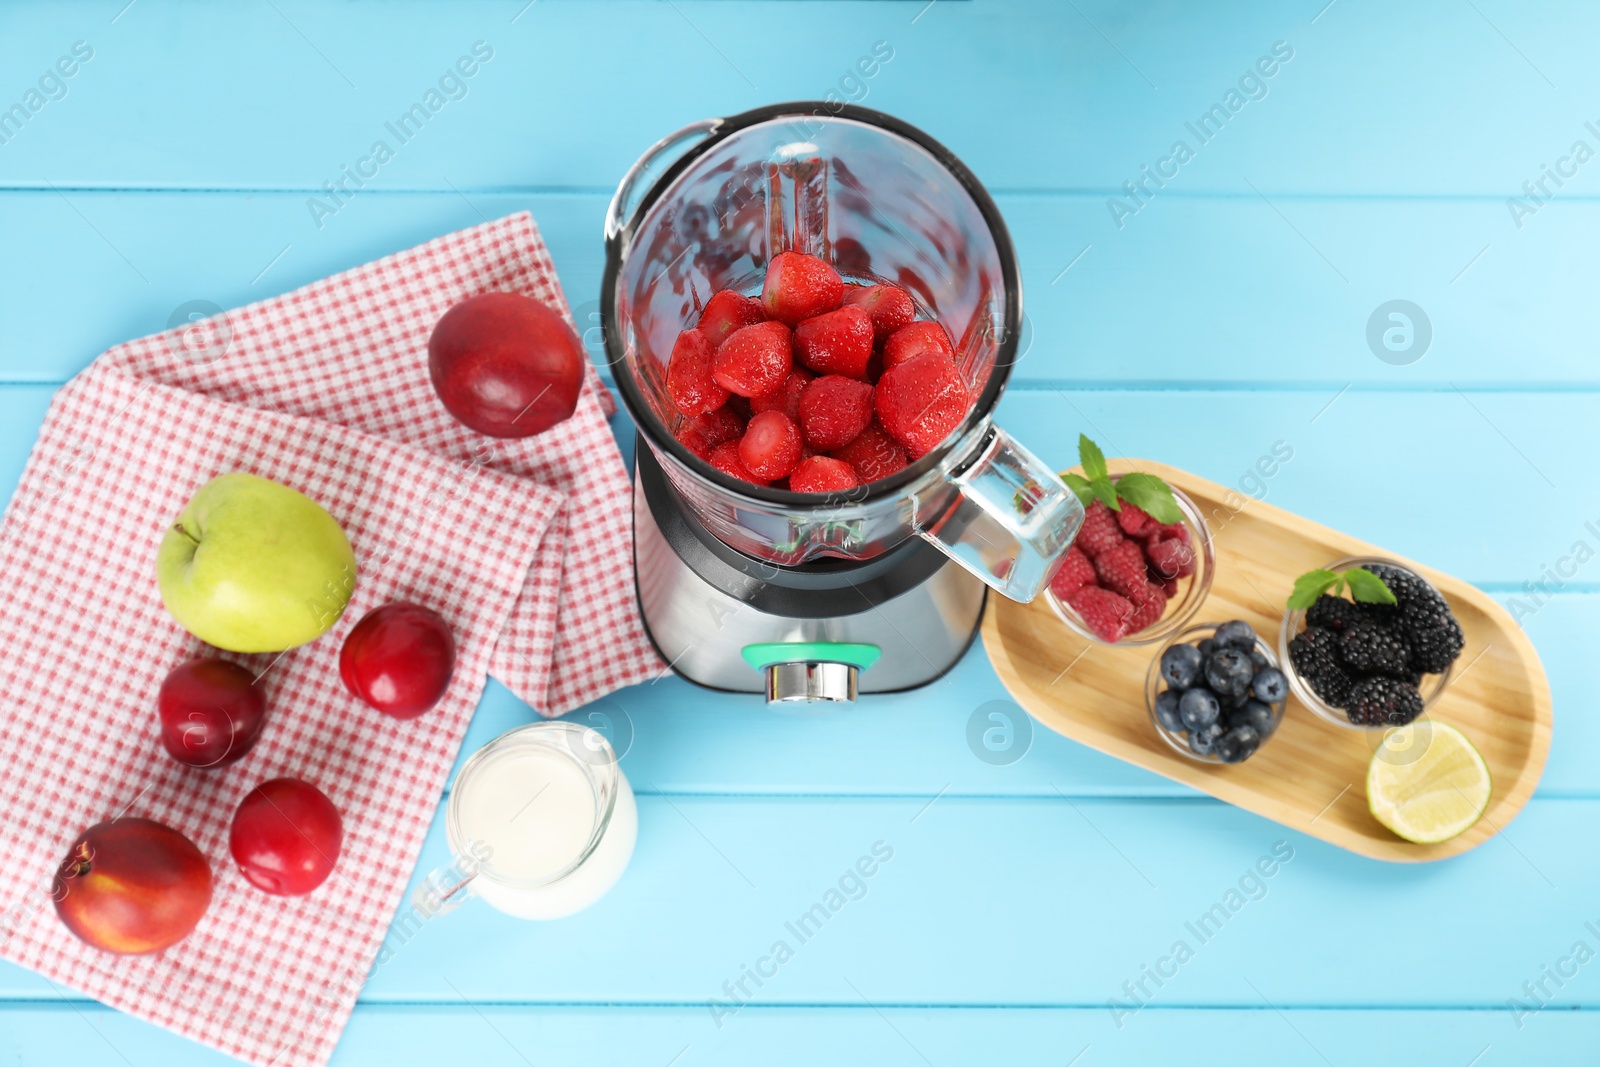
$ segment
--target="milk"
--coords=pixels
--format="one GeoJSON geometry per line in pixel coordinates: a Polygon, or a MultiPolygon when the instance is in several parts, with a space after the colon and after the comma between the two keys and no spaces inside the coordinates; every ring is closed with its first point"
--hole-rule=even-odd
{"type": "Polygon", "coordinates": [[[568,722],[537,723],[501,736],[472,757],[458,775],[450,799],[446,829],[455,855],[481,859],[470,888],[495,908],[523,919],[552,919],[578,912],[600,898],[620,877],[629,862],[637,836],[637,808],[630,785],[618,767],[612,749],[597,732],[568,722]]]}

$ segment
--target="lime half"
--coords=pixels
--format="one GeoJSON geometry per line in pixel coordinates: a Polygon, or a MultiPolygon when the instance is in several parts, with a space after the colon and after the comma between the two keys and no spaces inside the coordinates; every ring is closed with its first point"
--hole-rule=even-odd
{"type": "Polygon", "coordinates": [[[1368,807],[1375,818],[1401,838],[1415,843],[1432,844],[1449,840],[1473,826],[1486,810],[1492,791],[1491,775],[1484,759],[1468,739],[1455,728],[1436,721],[1424,720],[1388,731],[1369,763],[1367,782],[1368,807]]]}

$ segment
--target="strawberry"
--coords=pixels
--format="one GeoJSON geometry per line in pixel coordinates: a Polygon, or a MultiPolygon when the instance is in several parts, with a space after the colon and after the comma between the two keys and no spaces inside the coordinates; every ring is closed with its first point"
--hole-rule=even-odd
{"type": "Polygon", "coordinates": [[[1144,537],[1159,526],[1145,511],[1128,501],[1122,501],[1120,510],[1117,514],[1119,526],[1125,534],[1131,537],[1144,537]]]}
{"type": "Polygon", "coordinates": [[[913,456],[920,456],[937,447],[964,419],[969,409],[970,399],[967,386],[952,362],[936,354],[927,353],[886,369],[875,388],[874,404],[879,422],[889,434],[906,446],[913,456]]]}
{"type": "Polygon", "coordinates": [[[873,326],[875,343],[881,343],[898,330],[910,324],[915,319],[915,306],[906,291],[889,283],[867,286],[852,286],[845,288],[844,305],[859,307],[869,313],[873,326]]]}
{"type": "Polygon", "coordinates": [[[832,456],[851,464],[863,482],[870,482],[893,474],[905,468],[908,464],[906,452],[884,429],[874,421],[859,435],[843,447],[832,451],[832,456]]]}
{"type": "Polygon", "coordinates": [[[860,484],[854,469],[847,463],[827,456],[815,456],[803,460],[796,466],[789,478],[790,489],[796,492],[820,493],[841,491],[854,488],[860,484]]]}
{"type": "Polygon", "coordinates": [[[753,414],[769,410],[780,410],[792,420],[798,424],[800,416],[800,400],[806,386],[813,380],[813,376],[803,369],[795,368],[790,373],[778,390],[768,395],[752,398],[749,402],[753,414]]]}
{"type": "Polygon", "coordinates": [[[713,366],[713,375],[716,383],[731,392],[744,397],[764,396],[781,388],[792,368],[790,330],[780,322],[764,322],[738,329],[731,334],[716,351],[713,366]]]}
{"type": "Polygon", "coordinates": [[[703,435],[696,430],[690,422],[683,422],[674,432],[675,438],[697,457],[703,460],[708,459],[712,447],[703,435]]]}
{"type": "Polygon", "coordinates": [[[768,482],[788,476],[800,459],[802,446],[800,430],[782,411],[769,410],[753,415],[742,439],[738,442],[738,455],[745,468],[762,481],[768,482]]]}
{"type": "Polygon", "coordinates": [[[707,458],[709,463],[717,470],[734,478],[755,484],[762,485],[766,484],[745,467],[740,457],[738,442],[728,441],[713,448],[707,458]]]}
{"type": "Polygon", "coordinates": [[[1144,556],[1140,546],[1133,542],[1125,540],[1103,551],[1092,560],[1101,585],[1131,600],[1145,589],[1149,583],[1144,556]]]}
{"type": "Polygon", "coordinates": [[[735,412],[730,404],[711,412],[685,421],[683,427],[696,433],[704,440],[708,449],[712,449],[725,442],[736,440],[744,433],[747,420],[735,412]]]}
{"type": "Polygon", "coordinates": [[[1190,576],[1195,572],[1197,559],[1193,548],[1186,540],[1174,538],[1147,545],[1145,551],[1151,570],[1160,575],[1161,579],[1176,579],[1190,576]]]}
{"type": "Polygon", "coordinates": [[[830,374],[816,379],[806,386],[800,402],[800,420],[806,444],[819,451],[828,451],[845,446],[863,433],[872,420],[874,388],[870,385],[842,375],[830,374]]]}
{"type": "Polygon", "coordinates": [[[1115,514],[1101,500],[1094,500],[1087,507],[1084,521],[1075,542],[1092,560],[1112,547],[1126,540],[1115,518],[1115,514]]]}
{"type": "Polygon", "coordinates": [[[1129,620],[1129,633],[1136,633],[1145,629],[1159,620],[1165,612],[1167,599],[1160,585],[1154,584],[1147,581],[1142,589],[1136,591],[1130,599],[1133,606],[1133,612],[1129,620]]]}
{"type": "Polygon", "coordinates": [[[1134,612],[1133,604],[1125,598],[1107,589],[1092,585],[1085,585],[1067,596],[1067,602],[1078,614],[1088,629],[1102,640],[1111,643],[1117,642],[1129,632],[1129,624],[1134,612]]]}
{"type": "Polygon", "coordinates": [[[844,285],[837,271],[825,261],[817,257],[786,250],[773,257],[767,267],[761,300],[768,316],[793,328],[803,320],[837,309],[842,303],[844,285]]]}
{"type": "Polygon", "coordinates": [[[766,319],[763,307],[759,301],[728,289],[718,291],[707,301],[696,326],[716,348],[733,332],[743,327],[760,323],[766,319]]]}
{"type": "Polygon", "coordinates": [[[820,374],[838,374],[858,379],[864,377],[873,349],[874,328],[869,314],[860,307],[843,307],[808,319],[796,326],[793,338],[795,354],[804,365],[820,374]]]}
{"type": "Polygon", "coordinates": [[[886,370],[923,354],[935,353],[954,363],[955,354],[954,349],[944,328],[934,321],[913,322],[897,331],[886,340],[883,347],[884,366],[886,370]]]}
{"type": "Polygon", "coordinates": [[[713,379],[714,347],[706,335],[696,328],[681,332],[673,347],[667,371],[667,390],[677,408],[686,416],[702,415],[715,410],[723,405],[729,396],[729,392],[713,379]]]}
{"type": "Polygon", "coordinates": [[[1065,600],[1079,589],[1087,585],[1097,584],[1097,576],[1092,563],[1082,550],[1075,545],[1068,550],[1050,584],[1050,589],[1058,598],[1065,600]]]}

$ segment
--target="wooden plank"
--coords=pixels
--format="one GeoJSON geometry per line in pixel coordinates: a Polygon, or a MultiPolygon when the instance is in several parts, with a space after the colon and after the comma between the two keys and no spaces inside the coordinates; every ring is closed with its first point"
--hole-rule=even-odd
{"type": "MultiPolygon", "coordinates": [[[[1600,800],[1535,800],[1494,841],[1449,861],[1419,867],[1371,861],[1231,806],[1208,801],[955,798],[642,797],[638,851],[618,887],[593,909],[557,923],[524,923],[475,902],[430,921],[405,920],[392,931],[389,954],[364,988],[367,1002],[646,1004],[703,1004],[769,955],[780,940],[794,953],[754,995],[769,1005],[853,1004],[845,975],[875,1004],[1102,1006],[1184,941],[1193,955],[1154,997],[1154,1004],[1207,1007],[1259,1005],[1251,983],[1280,1007],[1501,1007],[1581,938],[1597,949],[1600,853],[1575,846],[1600,818],[1600,800]],[[788,930],[833,890],[843,890],[828,917],[788,930]],[[1463,912],[1488,907],[1496,920],[1463,927],[1463,912]],[[866,855],[871,876],[840,881],[866,855]],[[894,856],[872,866],[877,842],[894,856]]],[[[57,994],[37,975],[0,967],[0,996],[46,1000],[57,994]]],[[[1550,992],[1564,1005],[1600,1008],[1600,987],[1590,978],[1550,992]]],[[[447,860],[438,818],[419,861],[417,878],[447,860]]]]}
{"type": "MultiPolygon", "coordinates": [[[[58,4],[8,10],[0,60],[15,76],[4,91],[8,105],[80,38],[96,49],[63,98],[46,104],[0,154],[0,179],[35,183],[317,189],[389,135],[397,152],[373,181],[384,188],[479,189],[517,185],[610,187],[646,146],[688,122],[776,101],[820,98],[831,92],[903,116],[948,143],[992,186],[1094,189],[1102,217],[1105,199],[1186,140],[1195,154],[1157,198],[1200,191],[1341,194],[1479,194],[1503,216],[1503,202],[1583,136],[1600,80],[1584,44],[1600,29],[1594,9],[1576,2],[1522,7],[1499,0],[1471,7],[1440,0],[1393,6],[1350,0],[1324,12],[1319,5],[1260,5],[1227,13],[1179,5],[1149,11],[1104,0],[1069,5],[1026,2],[853,4],[653,2],[438,5],[421,0],[373,5],[284,0],[242,8],[142,4],[113,22],[58,4]],[[403,145],[385,130],[481,39],[495,54],[403,145]],[[1188,130],[1282,40],[1295,57],[1236,99],[1222,131],[1205,143],[1188,130]],[[883,40],[895,54],[872,78],[851,80],[856,64],[883,40]],[[215,40],[250,41],[249,49],[212,47],[215,40]]],[[[1585,170],[1560,195],[1595,195],[1594,175],[1585,170]]]]}
{"type": "MultiPolygon", "coordinates": [[[[1555,201],[1519,233],[1499,216],[1500,205],[1454,200],[1318,199],[1281,203],[1282,216],[1258,199],[1174,199],[1154,206],[1119,234],[1094,197],[1025,194],[999,196],[1023,266],[1027,346],[1013,376],[1020,383],[1156,389],[1230,387],[1305,389],[1325,400],[1343,387],[1444,390],[1600,387],[1600,365],[1588,357],[1600,310],[1590,296],[1600,281],[1584,241],[1600,222],[1600,202],[1555,201]],[[1368,344],[1368,323],[1379,306],[1400,297],[1420,305],[1432,334],[1426,352],[1405,366],[1384,362],[1368,344]]],[[[538,221],[594,354],[600,357],[598,301],[603,255],[601,230],[608,193],[363,193],[318,229],[298,193],[143,193],[47,191],[0,193],[0,229],[26,254],[0,263],[0,380],[62,381],[111,344],[165,328],[175,308],[197,298],[230,308],[274,295],[485,219],[530,209],[538,221]]]]}
{"type": "MultiPolygon", "coordinates": [[[[524,1067],[530,1062],[553,1067],[693,1067],[758,1063],[772,1067],[811,1067],[824,1061],[891,1065],[1004,1063],[1016,1067],[1060,1067],[1078,1056],[1079,1065],[1164,1062],[1176,1047],[1189,1067],[1230,1067],[1242,1061],[1296,1067],[1400,1061],[1449,1064],[1512,1062],[1567,1067],[1590,1064],[1600,1025],[1595,1013],[1551,1010],[1532,1017],[1518,1031],[1508,1011],[1334,1011],[1307,1009],[1144,1010],[1116,1031],[1104,1006],[1080,1009],[945,1009],[861,1005],[793,1010],[746,1008],[717,1031],[703,1006],[570,1008],[452,1005],[359,1007],[331,1063],[335,1067],[374,1063],[445,1062],[465,1058],[483,1067],[524,1067]]],[[[134,1019],[94,1006],[51,1004],[4,1009],[0,1017],[19,1063],[54,1062],[66,1045],[91,1062],[119,1062],[220,1067],[237,1062],[134,1019]]]]}

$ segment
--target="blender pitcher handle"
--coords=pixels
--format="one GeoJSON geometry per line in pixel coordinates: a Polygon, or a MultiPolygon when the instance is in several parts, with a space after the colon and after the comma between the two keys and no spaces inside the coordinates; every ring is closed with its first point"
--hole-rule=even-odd
{"type": "Polygon", "coordinates": [[[1084,506],[1052,469],[997,426],[980,447],[974,461],[950,479],[960,490],[955,502],[931,525],[918,527],[919,534],[995,590],[1018,602],[1030,602],[1046,585],[1075,538],[1084,519],[1084,506]]]}
{"type": "Polygon", "coordinates": [[[716,118],[692,123],[659,140],[646,151],[623,178],[609,204],[605,224],[605,239],[609,242],[622,235],[649,181],[653,180],[663,163],[677,158],[679,149],[687,142],[705,137],[716,130],[723,120],[716,118]]]}

